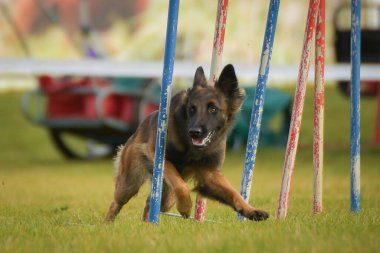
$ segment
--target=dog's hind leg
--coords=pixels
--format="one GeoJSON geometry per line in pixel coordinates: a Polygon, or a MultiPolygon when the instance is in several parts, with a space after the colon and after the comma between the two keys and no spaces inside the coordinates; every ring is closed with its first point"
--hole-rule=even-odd
{"type": "Polygon", "coordinates": [[[146,180],[147,176],[144,172],[144,169],[138,168],[134,168],[134,171],[128,171],[120,173],[117,178],[115,187],[114,200],[111,205],[105,219],[108,222],[113,221],[124,205],[133,197],[137,194],[140,188],[146,180]]]}
{"type": "Polygon", "coordinates": [[[143,211],[143,215],[142,217],[143,221],[148,221],[149,217],[150,205],[150,201],[151,195],[149,194],[146,200],[146,203],[143,211]]]}

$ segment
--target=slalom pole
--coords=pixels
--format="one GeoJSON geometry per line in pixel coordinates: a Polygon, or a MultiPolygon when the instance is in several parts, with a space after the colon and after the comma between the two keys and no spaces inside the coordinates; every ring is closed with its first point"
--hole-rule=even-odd
{"type": "Polygon", "coordinates": [[[285,217],[287,213],[292,181],[299,136],[302,118],[303,109],[306,91],[306,87],[309,68],[312,43],[314,37],[317,17],[319,6],[319,0],[310,0],[307,21],[305,31],[304,43],[299,71],[298,82],[295,93],[295,97],[293,105],[290,128],[289,133],[286,151],[283,173],[282,183],[278,206],[277,215],[278,219],[285,217]]]}
{"type": "Polygon", "coordinates": [[[354,212],[359,212],[361,208],[360,203],[360,73],[361,41],[361,0],[352,0],[351,11],[351,210],[354,212]]]}
{"type": "MultiPolygon", "coordinates": [[[[220,67],[222,60],[223,49],[226,24],[228,7],[228,0],[218,0],[217,17],[216,17],[213,47],[212,57],[209,82],[214,85],[218,78],[220,67]]],[[[195,212],[195,219],[199,221],[205,221],[206,217],[206,199],[201,196],[201,194],[198,194],[196,199],[195,212]]]]}
{"type": "MultiPolygon", "coordinates": [[[[270,3],[267,19],[265,34],[263,42],[260,66],[258,76],[257,86],[253,104],[250,122],[250,126],[248,136],[243,176],[241,188],[241,194],[245,201],[248,202],[252,183],[254,168],[261,124],[267,81],[270,67],[270,63],[272,52],[277,22],[280,0],[271,0],[270,3]]],[[[246,219],[240,214],[238,214],[238,219],[241,220],[246,219]]]]}
{"type": "Polygon", "coordinates": [[[220,67],[222,62],[222,58],[224,43],[225,32],[227,16],[228,6],[228,0],[218,0],[217,17],[216,17],[214,37],[213,43],[212,62],[211,60],[210,77],[209,79],[214,85],[217,80],[219,75],[220,67]]]}
{"type": "Polygon", "coordinates": [[[164,169],[166,139],[170,102],[170,98],[172,79],[174,66],[177,31],[179,7],[179,0],[170,0],[169,4],[165,50],[164,63],[160,101],[155,150],[155,157],[152,180],[152,188],[150,202],[149,222],[157,224],[159,223],[160,210],[161,204],[164,169]]]}
{"type": "Polygon", "coordinates": [[[314,98],[314,122],[313,145],[313,154],[314,176],[314,193],[313,212],[317,214],[322,212],[323,206],[322,198],[323,196],[323,156],[324,152],[323,148],[324,136],[324,75],[325,49],[325,0],[320,0],[319,10],[316,29],[315,50],[315,75],[314,98]]]}

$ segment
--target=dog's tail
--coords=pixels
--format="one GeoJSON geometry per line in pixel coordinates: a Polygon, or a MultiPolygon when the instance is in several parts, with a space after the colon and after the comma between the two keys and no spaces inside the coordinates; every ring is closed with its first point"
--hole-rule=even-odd
{"type": "Polygon", "coordinates": [[[120,145],[119,145],[116,150],[116,154],[113,160],[114,168],[115,172],[115,176],[117,176],[120,170],[121,163],[121,159],[125,146],[124,144],[120,145]]]}

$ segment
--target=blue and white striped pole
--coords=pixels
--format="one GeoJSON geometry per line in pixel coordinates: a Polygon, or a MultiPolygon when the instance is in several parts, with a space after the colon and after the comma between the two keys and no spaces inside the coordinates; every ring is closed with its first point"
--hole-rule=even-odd
{"type": "Polygon", "coordinates": [[[159,111],[156,140],[155,153],[155,157],[152,180],[152,187],[150,203],[149,222],[158,224],[159,222],[163,182],[166,140],[167,129],[169,112],[171,88],[174,65],[177,31],[179,7],[179,0],[170,0],[169,5],[166,40],[163,72],[159,111]]]}
{"type": "Polygon", "coordinates": [[[351,210],[354,212],[360,212],[360,72],[361,50],[361,0],[352,0],[351,11],[351,210]]]}
{"type": "MultiPolygon", "coordinates": [[[[251,116],[246,152],[243,176],[241,190],[241,194],[245,201],[248,202],[252,183],[255,162],[261,124],[266,89],[269,70],[271,57],[277,22],[280,0],[271,0],[268,13],[264,40],[262,50],[261,61],[259,71],[256,91],[251,116]]],[[[242,215],[238,214],[238,219],[243,220],[244,218],[242,215]]]]}

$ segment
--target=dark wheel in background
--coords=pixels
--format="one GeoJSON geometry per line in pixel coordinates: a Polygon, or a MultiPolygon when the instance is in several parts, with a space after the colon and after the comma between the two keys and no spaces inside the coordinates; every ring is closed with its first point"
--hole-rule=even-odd
{"type": "Polygon", "coordinates": [[[93,139],[69,133],[61,130],[53,129],[49,129],[50,135],[52,140],[56,147],[66,158],[76,160],[92,160],[101,159],[109,157],[113,155],[116,149],[116,145],[104,143],[101,143],[93,139]]]}

